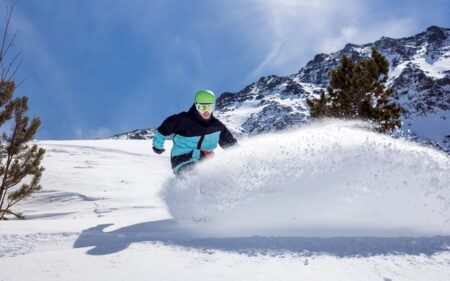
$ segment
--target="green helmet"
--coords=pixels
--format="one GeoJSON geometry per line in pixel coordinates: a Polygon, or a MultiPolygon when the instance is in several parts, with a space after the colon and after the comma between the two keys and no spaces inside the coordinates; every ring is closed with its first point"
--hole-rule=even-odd
{"type": "Polygon", "coordinates": [[[209,90],[201,90],[197,92],[195,96],[195,103],[206,103],[215,104],[216,101],[215,96],[213,92],[209,90]]]}

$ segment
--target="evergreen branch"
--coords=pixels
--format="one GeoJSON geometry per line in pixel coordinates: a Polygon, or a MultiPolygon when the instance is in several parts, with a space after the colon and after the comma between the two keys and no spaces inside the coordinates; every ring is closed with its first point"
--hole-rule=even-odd
{"type": "Polygon", "coordinates": [[[8,182],[6,185],[6,189],[7,189],[11,187],[16,185],[25,178],[28,174],[24,172],[20,173],[28,163],[28,162],[31,158],[33,156],[33,152],[31,151],[30,151],[25,161],[24,160],[20,168],[18,168],[18,172],[16,172],[22,175],[16,179],[16,180],[12,182],[8,182]]]}
{"type": "MultiPolygon", "coordinates": [[[[18,218],[21,219],[25,218],[24,217],[21,213],[16,213],[10,210],[6,209],[2,210],[0,208],[0,213],[3,214],[9,214],[13,215],[18,218]]],[[[0,218],[0,220],[9,220],[3,215],[1,215],[0,218]]]]}
{"type": "Polygon", "coordinates": [[[12,159],[12,155],[8,154],[7,160],[4,170],[3,168],[4,174],[2,183],[0,187],[0,199],[1,197],[0,205],[0,209],[1,209],[4,203],[4,200],[6,196],[6,193],[7,189],[5,185],[9,176],[9,169],[12,159]]]}
{"type": "MultiPolygon", "coordinates": [[[[4,204],[4,200],[6,196],[6,189],[5,185],[10,175],[9,169],[13,158],[12,147],[12,146],[15,142],[16,136],[17,138],[18,126],[18,120],[17,118],[14,129],[10,144],[9,145],[6,150],[8,154],[6,165],[4,171],[4,175],[2,183],[0,187],[0,195],[1,199],[0,204],[0,210],[4,204]]],[[[17,115],[16,114],[16,119],[17,117],[17,115]]],[[[15,103],[17,102],[16,100],[15,103]]]]}
{"type": "Polygon", "coordinates": [[[4,68],[2,75],[2,80],[7,81],[12,80],[12,79],[20,67],[22,63],[23,59],[21,57],[22,51],[19,51],[13,58],[6,69],[6,71],[4,68]],[[19,62],[15,68],[12,72],[11,75],[9,75],[15,63],[18,58],[21,58],[19,62]]]}
{"type": "Polygon", "coordinates": [[[23,184],[21,188],[13,193],[8,197],[8,202],[7,206],[3,211],[0,216],[0,220],[2,220],[7,211],[13,206],[22,200],[30,196],[33,191],[37,191],[41,189],[42,188],[39,184],[40,179],[42,175],[42,173],[45,169],[41,166],[39,169],[35,171],[34,176],[30,185],[26,184],[23,184]]]}
{"type": "Polygon", "coordinates": [[[36,174],[34,176],[31,184],[29,185],[24,184],[22,187],[25,190],[19,190],[18,195],[21,197],[13,198],[10,202],[8,198],[8,207],[5,209],[8,209],[14,205],[27,197],[31,195],[32,191],[36,190],[37,191],[41,189],[41,186],[37,185],[40,179],[42,174],[43,168],[40,168],[36,174]],[[27,186],[29,187],[27,189],[26,185],[27,186]]]}
{"type": "Polygon", "coordinates": [[[15,88],[17,89],[18,88],[26,81],[30,78],[27,77],[23,79],[18,83],[17,84],[15,88]]]}
{"type": "Polygon", "coordinates": [[[19,32],[15,32],[11,39],[9,41],[8,46],[3,50],[2,48],[2,53],[4,57],[7,53],[8,53],[9,49],[13,46],[18,33],[19,32]]]}
{"type": "Polygon", "coordinates": [[[0,51],[0,61],[2,61],[5,53],[4,54],[5,44],[7,40],[7,36],[9,28],[11,16],[12,16],[12,12],[14,7],[14,5],[9,9],[9,11],[7,7],[5,22],[5,28],[3,34],[2,43],[0,51]]]}

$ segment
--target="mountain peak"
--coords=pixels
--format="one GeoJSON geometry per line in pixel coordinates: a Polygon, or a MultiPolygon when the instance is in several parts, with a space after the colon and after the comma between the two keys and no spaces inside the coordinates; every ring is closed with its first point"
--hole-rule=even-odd
{"type": "Polygon", "coordinates": [[[442,32],[450,30],[449,28],[438,27],[438,26],[433,25],[429,27],[425,30],[428,32],[434,32],[439,31],[437,32],[442,32]]]}
{"type": "Polygon", "coordinates": [[[450,31],[450,29],[443,28],[436,26],[431,26],[427,28],[425,34],[426,32],[427,39],[431,41],[442,41],[447,39],[448,35],[446,32],[446,31],[450,31]]]}

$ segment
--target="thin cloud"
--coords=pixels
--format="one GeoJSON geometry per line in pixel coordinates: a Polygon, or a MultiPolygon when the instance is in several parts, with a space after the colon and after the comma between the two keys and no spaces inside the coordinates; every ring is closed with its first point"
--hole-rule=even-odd
{"type": "Polygon", "coordinates": [[[258,76],[270,74],[286,75],[296,71],[315,55],[320,52],[331,53],[343,48],[345,44],[350,43],[362,44],[375,41],[382,36],[398,37],[412,35],[417,28],[414,17],[410,16],[383,19],[372,17],[373,10],[382,8],[369,3],[364,3],[354,0],[327,1],[323,0],[316,1],[274,0],[262,1],[250,0],[246,2],[258,6],[259,15],[251,20],[263,22],[256,31],[242,36],[252,36],[254,44],[250,48],[264,50],[265,54],[261,58],[260,63],[256,65],[247,78],[249,81],[257,79],[258,76]]]}
{"type": "Polygon", "coordinates": [[[373,24],[364,28],[359,28],[355,26],[349,26],[342,28],[337,36],[325,39],[321,44],[319,48],[320,52],[329,53],[334,52],[338,50],[348,43],[361,44],[372,42],[378,39],[382,36],[397,38],[412,35],[415,29],[414,21],[410,18],[406,18],[402,19],[392,20],[379,24],[380,23],[373,24]]]}
{"type": "Polygon", "coordinates": [[[254,79],[256,77],[261,75],[266,69],[269,66],[275,61],[277,60],[280,55],[280,51],[282,48],[283,43],[281,40],[279,41],[274,42],[269,52],[265,57],[261,63],[246,77],[246,80],[254,79]]]}
{"type": "Polygon", "coordinates": [[[255,32],[260,33],[255,36],[258,39],[252,47],[257,49],[264,48],[268,45],[272,47],[266,49],[266,55],[261,59],[261,63],[257,65],[251,73],[253,79],[262,74],[270,72],[279,71],[286,75],[286,70],[293,71],[301,66],[300,63],[304,63],[312,52],[316,51],[321,44],[321,41],[327,38],[331,32],[332,35],[336,27],[346,22],[352,22],[358,15],[361,8],[355,1],[298,1],[284,0],[282,1],[251,1],[254,5],[258,5],[262,13],[258,16],[263,18],[264,24],[259,27],[255,32]],[[347,9],[350,4],[353,9],[347,9]]]}

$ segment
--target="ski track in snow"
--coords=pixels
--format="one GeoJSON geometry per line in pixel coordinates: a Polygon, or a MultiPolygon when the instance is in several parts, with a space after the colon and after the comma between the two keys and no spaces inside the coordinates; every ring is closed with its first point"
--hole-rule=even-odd
{"type": "Polygon", "coordinates": [[[5,257],[13,257],[19,255],[24,255],[32,252],[37,250],[37,248],[48,250],[57,248],[59,243],[63,243],[68,241],[70,243],[78,237],[79,233],[61,232],[63,233],[38,233],[22,235],[18,234],[0,234],[0,258],[5,257]]]}
{"type": "Polygon", "coordinates": [[[242,141],[238,147],[230,149],[219,156],[198,165],[192,174],[166,182],[163,194],[171,213],[180,224],[200,235],[227,237],[255,235],[296,236],[375,236],[382,237],[450,235],[450,158],[444,153],[403,140],[371,132],[364,123],[355,122],[328,121],[288,132],[259,136],[242,141]]]}

